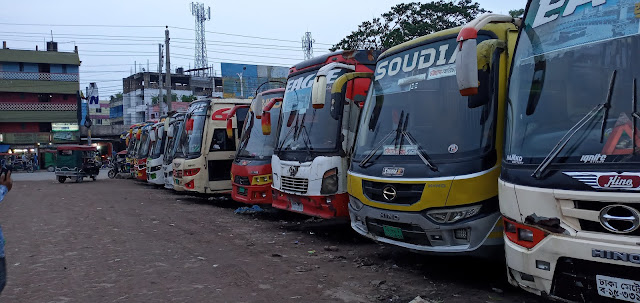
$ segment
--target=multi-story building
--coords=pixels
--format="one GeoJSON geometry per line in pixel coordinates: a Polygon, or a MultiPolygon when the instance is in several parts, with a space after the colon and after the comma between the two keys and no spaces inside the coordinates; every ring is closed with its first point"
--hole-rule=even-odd
{"type": "Polygon", "coordinates": [[[47,51],[29,50],[15,50],[7,48],[7,44],[3,41],[3,46],[0,50],[0,144],[9,146],[12,150],[20,152],[25,150],[34,151],[42,147],[53,145],[57,143],[79,142],[78,121],[79,68],[80,62],[77,47],[74,52],[58,52],[56,42],[47,42],[47,51]]]}
{"type": "Polygon", "coordinates": [[[112,125],[123,125],[124,123],[123,110],[123,94],[119,93],[115,95],[110,97],[110,103],[109,108],[110,106],[109,116],[111,124],[112,125]]]}
{"type": "MultiPolygon", "coordinates": [[[[123,79],[123,120],[125,125],[129,125],[145,121],[151,119],[157,119],[153,110],[154,105],[161,103],[158,97],[159,91],[158,87],[159,73],[155,72],[140,72],[123,79]]],[[[216,87],[221,88],[222,81],[221,78],[195,78],[184,74],[180,68],[176,73],[171,73],[171,85],[173,101],[183,102],[190,102],[192,96],[222,96],[221,92],[215,93],[216,87]]],[[[162,89],[165,97],[163,99],[167,98],[166,94],[166,90],[162,89]]]]}

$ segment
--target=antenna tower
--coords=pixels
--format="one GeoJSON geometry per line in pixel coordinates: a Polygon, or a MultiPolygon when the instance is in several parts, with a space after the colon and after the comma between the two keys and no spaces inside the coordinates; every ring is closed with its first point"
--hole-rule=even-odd
{"type": "Polygon", "coordinates": [[[311,32],[306,32],[304,36],[302,38],[302,48],[304,55],[305,60],[310,59],[313,57],[313,44],[315,41],[312,37],[312,36],[311,32]]]}
{"type": "Polygon", "coordinates": [[[210,20],[211,18],[211,12],[210,7],[205,8],[204,3],[192,2],[191,5],[191,12],[194,17],[195,15],[195,54],[194,69],[202,69],[195,72],[197,73],[195,74],[203,76],[206,74],[206,69],[208,66],[206,45],[205,34],[205,21],[210,20]]]}

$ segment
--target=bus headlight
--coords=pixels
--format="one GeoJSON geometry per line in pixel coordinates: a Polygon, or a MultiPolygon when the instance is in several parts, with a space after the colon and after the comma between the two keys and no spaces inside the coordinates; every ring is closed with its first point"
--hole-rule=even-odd
{"type": "Polygon", "coordinates": [[[322,182],[321,189],[320,193],[324,195],[333,194],[335,194],[338,190],[338,170],[336,167],[325,172],[323,176],[322,182]]]}
{"type": "Polygon", "coordinates": [[[358,199],[352,196],[349,196],[349,204],[351,208],[355,211],[359,211],[363,208],[364,204],[358,199]]]}
{"type": "Polygon", "coordinates": [[[473,205],[475,206],[464,207],[452,209],[441,209],[429,211],[426,213],[429,218],[438,223],[453,223],[473,216],[479,213],[482,205],[473,205]]]}

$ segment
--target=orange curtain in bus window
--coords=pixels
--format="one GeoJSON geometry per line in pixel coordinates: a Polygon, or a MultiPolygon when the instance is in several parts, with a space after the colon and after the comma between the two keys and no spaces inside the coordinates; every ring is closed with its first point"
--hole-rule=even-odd
{"type": "MultiPolygon", "coordinates": [[[[632,142],[633,130],[633,126],[631,121],[626,114],[622,113],[621,114],[614,127],[607,137],[607,140],[601,154],[606,155],[625,155],[633,153],[632,142]]],[[[636,127],[635,136],[635,143],[636,147],[640,147],[640,132],[636,127]]]]}
{"type": "Polygon", "coordinates": [[[194,124],[194,120],[192,119],[188,119],[185,126],[186,132],[188,135],[192,133],[193,132],[194,124]]]}

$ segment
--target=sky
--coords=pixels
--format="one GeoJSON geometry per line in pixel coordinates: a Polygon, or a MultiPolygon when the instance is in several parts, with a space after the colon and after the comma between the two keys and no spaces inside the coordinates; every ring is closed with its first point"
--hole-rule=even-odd
{"type": "MultiPolygon", "coordinates": [[[[45,41],[53,40],[58,42],[59,51],[71,51],[78,45],[81,62],[80,73],[80,85],[83,89],[90,82],[97,82],[100,92],[101,99],[122,90],[122,78],[129,76],[134,70],[139,72],[142,68],[157,72],[158,58],[158,43],[164,43],[165,26],[169,26],[171,41],[170,45],[171,63],[173,71],[177,67],[194,67],[195,20],[190,11],[192,1],[178,0],[151,1],[145,0],[75,1],[69,0],[26,0],[6,2],[0,12],[0,40],[7,41],[8,48],[34,50],[37,44],[40,50],[45,49],[45,41]]],[[[220,76],[219,62],[228,62],[264,65],[291,66],[303,60],[303,54],[300,41],[305,32],[310,31],[314,39],[314,56],[328,52],[329,48],[357,28],[360,23],[380,16],[396,4],[410,2],[393,0],[346,0],[302,1],[284,0],[262,1],[232,0],[199,0],[211,8],[211,20],[205,22],[208,62],[220,76]]],[[[475,0],[484,8],[493,12],[506,14],[510,9],[525,8],[526,0],[475,0]]]]}

